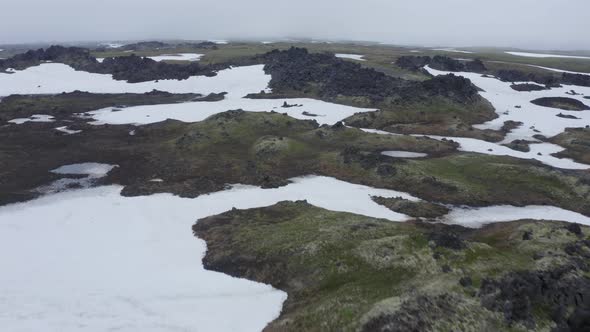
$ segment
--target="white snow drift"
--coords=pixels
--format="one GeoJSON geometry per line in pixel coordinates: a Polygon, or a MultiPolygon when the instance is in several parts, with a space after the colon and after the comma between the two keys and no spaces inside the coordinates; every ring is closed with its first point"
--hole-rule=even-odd
{"type": "Polygon", "coordinates": [[[19,118],[13,119],[8,121],[8,123],[18,124],[22,124],[28,122],[54,122],[54,117],[49,115],[39,114],[35,114],[28,118],[19,118]]]}
{"type": "Polygon", "coordinates": [[[181,61],[199,61],[204,55],[205,54],[187,53],[181,53],[177,54],[167,54],[156,56],[150,56],[149,58],[154,60],[157,61],[166,61],[170,60],[181,61]]]}
{"type": "Polygon", "coordinates": [[[90,162],[88,163],[84,163],[65,165],[50,171],[53,173],[60,174],[88,175],[94,177],[102,177],[108,174],[113,168],[117,167],[117,165],[113,165],[98,163],[94,163],[90,162]]]}
{"type": "MultiPolygon", "coordinates": [[[[293,178],[293,184],[278,189],[261,189],[256,187],[240,185],[228,190],[191,199],[165,194],[128,198],[120,196],[121,186],[109,186],[64,192],[23,203],[0,207],[0,316],[0,326],[9,331],[78,331],[82,329],[90,331],[122,330],[129,331],[258,331],[279,315],[286,294],[269,286],[204,270],[201,260],[206,250],[205,242],[192,236],[191,227],[197,219],[224,212],[235,207],[241,209],[268,206],[283,200],[307,200],[312,204],[329,209],[400,221],[407,217],[377,204],[370,199],[371,195],[416,199],[404,193],[356,185],[324,177],[293,178]]],[[[106,167],[88,164],[63,167],[55,171],[69,173],[104,172],[106,167]]]]}
{"type": "Polygon", "coordinates": [[[425,153],[423,153],[404,151],[383,151],[382,154],[383,155],[398,158],[419,158],[429,156],[425,153]]]}
{"type": "Polygon", "coordinates": [[[243,97],[249,93],[267,91],[270,75],[265,74],[261,65],[238,67],[221,71],[215,77],[193,76],[186,80],[164,80],[139,83],[131,83],[113,80],[111,75],[95,74],[74,70],[70,67],[62,64],[45,64],[10,74],[0,74],[0,95],[69,92],[79,90],[101,93],[145,93],[154,89],[176,93],[200,93],[204,95],[214,92],[228,92],[224,100],[217,102],[198,102],[129,107],[114,113],[112,107],[88,113],[97,120],[96,124],[127,124],[146,124],[171,119],[189,122],[200,121],[211,115],[233,109],[243,109],[247,111],[260,112],[274,111],[284,113],[299,119],[314,119],[321,124],[333,124],[358,112],[376,111],[373,109],[366,109],[329,103],[311,99],[287,99],[288,103],[302,105],[298,107],[282,108],[284,99],[248,99],[243,97]]]}
{"type": "Polygon", "coordinates": [[[504,222],[524,219],[565,221],[578,223],[586,225],[590,225],[590,218],[581,214],[571,211],[551,206],[529,206],[519,207],[507,205],[473,208],[454,208],[448,215],[444,217],[444,221],[451,224],[459,224],[468,227],[472,227],[476,228],[486,224],[497,222],[504,222]]]}
{"type": "Polygon", "coordinates": [[[339,53],[334,55],[339,58],[341,58],[350,59],[360,61],[367,61],[363,58],[364,56],[365,55],[351,54],[347,54],[339,53]]]}
{"type": "Polygon", "coordinates": [[[51,171],[52,173],[64,175],[65,177],[58,179],[47,185],[36,188],[36,191],[43,194],[53,194],[75,188],[88,188],[95,184],[97,180],[107,175],[113,168],[118,167],[117,165],[113,165],[96,163],[82,163],[78,164],[65,165],[51,171]],[[84,177],[77,176],[73,177],[66,177],[69,175],[87,175],[84,177]]]}
{"type": "Polygon", "coordinates": [[[440,51],[448,52],[461,53],[468,54],[472,54],[475,53],[471,51],[457,50],[459,49],[445,48],[436,48],[431,50],[440,51]]]}
{"type": "Polygon", "coordinates": [[[517,56],[525,57],[542,58],[564,58],[585,59],[590,59],[590,57],[586,56],[579,56],[565,55],[551,54],[541,53],[519,52],[505,52],[505,53],[517,56]]]}
{"type": "Polygon", "coordinates": [[[82,130],[76,130],[68,129],[68,127],[66,126],[61,126],[63,127],[59,127],[55,128],[55,130],[62,132],[68,135],[76,134],[82,132],[82,130]]]}
{"type": "Polygon", "coordinates": [[[46,63],[20,71],[15,71],[11,74],[5,73],[0,73],[0,96],[5,96],[13,94],[55,94],[65,92],[71,92],[76,90],[97,93],[142,93],[149,92],[155,89],[175,93],[201,93],[206,94],[213,92],[231,91],[243,95],[253,92],[259,92],[267,87],[270,77],[264,74],[261,65],[239,67],[220,71],[216,77],[193,76],[185,80],[164,80],[136,83],[114,80],[111,75],[90,73],[82,71],[77,71],[67,65],[56,63],[46,63]]]}
{"type": "Polygon", "coordinates": [[[375,111],[375,109],[366,109],[330,103],[312,99],[253,99],[241,98],[235,94],[228,94],[223,101],[213,102],[194,102],[160,105],[133,106],[116,111],[111,107],[86,113],[97,121],[92,124],[131,124],[140,125],[158,122],[168,119],[174,119],[186,122],[192,122],[201,121],[212,115],[229,110],[238,109],[254,112],[268,112],[273,111],[287,114],[294,118],[306,120],[315,120],[320,124],[333,124],[346,118],[358,112],[364,112],[375,111]],[[281,107],[284,101],[302,106],[285,108],[281,107]]]}
{"type": "MultiPolygon", "coordinates": [[[[501,128],[505,121],[513,120],[524,124],[508,133],[503,141],[497,144],[469,138],[449,137],[445,138],[455,140],[461,144],[461,150],[498,155],[507,155],[527,159],[536,159],[546,164],[560,168],[577,169],[589,169],[590,165],[581,164],[568,159],[556,158],[549,155],[563,150],[563,148],[549,143],[538,143],[530,145],[531,151],[526,153],[513,150],[500,145],[518,139],[540,142],[532,136],[538,134],[550,137],[560,134],[568,127],[583,127],[590,123],[590,111],[568,111],[535,105],[530,102],[536,98],[547,97],[565,96],[579,100],[585,103],[589,102],[580,95],[573,96],[565,94],[572,89],[585,95],[590,95],[590,87],[570,86],[564,85],[563,87],[540,91],[522,92],[516,91],[510,87],[511,83],[503,82],[495,78],[481,76],[481,74],[465,72],[453,73],[468,78],[476,85],[485,91],[479,93],[495,107],[498,118],[473,127],[481,129],[492,129],[497,130],[501,128]],[[558,113],[574,115],[580,119],[569,119],[557,117],[558,113]]],[[[427,66],[426,68],[432,75],[441,75],[450,73],[433,69],[427,66]]],[[[431,136],[440,139],[443,137],[431,136]]]]}

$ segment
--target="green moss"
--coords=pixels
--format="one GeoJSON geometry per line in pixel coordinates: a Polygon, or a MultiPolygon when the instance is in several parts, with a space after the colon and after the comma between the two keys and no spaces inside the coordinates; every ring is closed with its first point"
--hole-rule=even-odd
{"type": "MultiPolygon", "coordinates": [[[[430,232],[449,232],[444,225],[433,226],[419,223],[397,223],[345,213],[324,210],[302,202],[283,202],[271,207],[247,210],[237,210],[200,220],[194,227],[196,234],[206,240],[209,249],[205,261],[207,268],[226,272],[226,262],[230,262],[230,272],[240,267],[238,275],[271,284],[288,292],[289,296],[280,318],[268,326],[272,331],[288,323],[288,330],[324,330],[354,331],[378,315],[393,315],[412,303],[418,295],[436,299],[428,304],[436,306],[427,311],[421,306],[412,313],[422,320],[429,320],[439,304],[450,310],[442,317],[431,322],[433,330],[456,329],[459,324],[465,331],[484,326],[497,326],[499,330],[511,330],[503,321],[501,314],[483,308],[474,293],[484,278],[499,277],[509,272],[536,269],[532,255],[534,251],[552,248],[558,256],[564,251],[547,242],[537,241],[535,250],[522,245],[521,230],[533,228],[542,236],[541,229],[552,230],[555,237],[563,227],[563,223],[526,221],[497,224],[477,230],[462,230],[463,237],[470,239],[465,250],[452,250],[435,246],[427,240],[430,232]],[[472,277],[473,285],[467,288],[459,286],[459,279],[464,276],[472,277]],[[442,272],[442,265],[449,265],[452,270],[446,274],[442,272]]],[[[550,321],[550,315],[540,307],[534,310],[535,317],[540,323],[550,321]]]]}

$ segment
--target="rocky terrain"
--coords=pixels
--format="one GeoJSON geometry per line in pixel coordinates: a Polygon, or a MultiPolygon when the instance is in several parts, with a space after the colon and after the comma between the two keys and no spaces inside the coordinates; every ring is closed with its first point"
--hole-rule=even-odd
{"type": "MultiPolygon", "coordinates": [[[[212,97],[208,96],[204,97],[198,94],[174,94],[155,90],[149,93],[139,94],[124,93],[122,94],[96,94],[79,91],[54,95],[13,95],[3,98],[0,104],[0,123],[5,122],[17,118],[27,118],[35,114],[43,114],[52,116],[59,119],[67,119],[78,113],[83,113],[111,106],[116,106],[122,108],[138,105],[171,104],[171,103],[192,101],[212,97]]],[[[74,117],[74,120],[79,120],[74,117]]]]}
{"type": "Polygon", "coordinates": [[[207,241],[208,251],[203,263],[209,269],[270,284],[289,293],[279,318],[266,327],[265,331],[315,330],[322,325],[322,330],[365,331],[440,331],[444,330],[581,331],[589,328],[590,285],[588,260],[590,256],[589,228],[573,224],[525,221],[495,224],[476,230],[452,226],[426,224],[418,222],[399,223],[318,209],[304,202],[284,202],[268,208],[233,211],[199,220],[193,227],[195,235],[207,241]]]}
{"type": "Polygon", "coordinates": [[[217,70],[228,68],[230,64],[210,66],[204,66],[197,63],[183,64],[172,64],[164,62],[160,62],[133,54],[126,56],[107,58],[100,62],[90,54],[90,50],[82,48],[72,47],[52,46],[46,49],[31,50],[7,59],[0,60],[0,72],[10,68],[21,70],[44,63],[53,62],[66,64],[77,70],[103,74],[112,74],[114,79],[127,81],[133,83],[164,79],[174,79],[181,80],[197,75],[214,76],[217,70]]]}
{"type": "MultiPolygon", "coordinates": [[[[438,70],[457,72],[475,72],[494,76],[506,82],[533,82],[550,87],[559,87],[561,84],[583,86],[590,86],[590,75],[564,72],[564,73],[543,74],[527,72],[519,69],[510,69],[488,70],[485,65],[480,59],[468,60],[458,60],[445,56],[438,55],[433,57],[425,56],[403,56],[397,59],[396,63],[399,67],[410,70],[419,71],[426,65],[438,70]]],[[[517,86],[517,88],[525,89],[517,91],[529,91],[525,88],[533,88],[530,86],[523,86],[517,86]]]]}
{"type": "Polygon", "coordinates": [[[564,151],[558,153],[559,156],[564,157],[571,158],[575,160],[579,160],[586,163],[590,162],[590,154],[588,153],[590,148],[590,130],[589,126],[584,128],[569,128],[564,132],[556,136],[551,138],[551,142],[558,144],[566,148],[564,151]]]}
{"type": "MultiPolygon", "coordinates": [[[[426,52],[420,56],[374,47],[324,44],[299,47],[238,44],[219,47],[214,43],[178,43],[153,41],[98,49],[54,46],[30,51],[0,61],[0,76],[49,62],[63,63],[79,71],[112,75],[114,79],[133,83],[160,80],[184,80],[192,76],[221,77],[230,65],[251,65],[247,77],[231,76],[226,91],[210,80],[199,93],[177,93],[154,90],[146,93],[94,93],[79,91],[50,94],[2,96],[0,108],[0,226],[11,232],[28,226],[29,219],[17,225],[8,217],[18,202],[42,202],[46,207],[56,203],[44,198],[108,188],[92,199],[112,204],[113,210],[150,198],[137,220],[158,210],[163,226],[151,219],[145,239],[138,235],[135,244],[151,246],[128,250],[147,269],[162,265],[153,259],[159,252],[182,248],[181,264],[197,264],[205,252],[204,242],[188,236],[196,247],[180,246],[190,222],[195,236],[206,242],[205,269],[260,282],[286,292],[288,296],[265,331],[584,331],[590,330],[590,227],[575,223],[551,220],[556,209],[565,220],[590,217],[590,171],[590,134],[586,114],[588,108],[576,90],[561,90],[562,96],[510,100],[497,110],[484,98],[486,91],[472,83],[480,79],[502,84],[506,96],[554,91],[562,83],[588,87],[587,75],[525,70],[487,58],[463,60],[426,52]],[[311,187],[339,204],[327,207],[293,189],[297,201],[261,200],[249,191],[272,196],[278,188],[293,188],[302,177],[330,177],[333,185],[343,180],[351,191],[366,186],[374,191],[340,199],[334,188],[311,187]],[[183,48],[202,49],[206,60],[201,63],[167,63],[132,54],[163,54],[183,48]],[[81,183],[72,181],[85,175],[51,172],[63,165],[96,162],[110,167],[103,174],[81,183]],[[336,123],[320,101],[363,108],[343,110],[336,123]],[[256,71],[264,79],[258,88],[231,90],[240,78],[252,84],[256,71]],[[198,123],[175,116],[180,105],[186,113],[204,112],[198,123]],[[458,212],[477,220],[454,226],[458,212]],[[112,114],[126,114],[123,122],[99,121],[112,114]],[[216,202],[243,190],[242,201],[216,202]],[[334,53],[363,55],[363,61],[336,57],[334,53]],[[346,208],[366,198],[366,207],[352,211],[346,208]],[[538,211],[543,221],[526,219],[530,210],[538,211]],[[561,131],[556,135],[544,126],[545,118],[561,131]],[[97,61],[95,54],[123,53],[97,61]],[[162,233],[178,241],[173,246],[162,240],[162,233]],[[525,118],[527,107],[536,111],[534,119],[525,118]],[[473,72],[469,79],[448,72],[473,72]],[[443,75],[432,76],[427,68],[444,71],[443,75]],[[553,166],[546,157],[565,163],[553,166]],[[106,109],[101,119],[95,111],[106,109]],[[268,89],[256,93],[269,81],[268,89]]],[[[96,238],[119,235],[126,242],[125,230],[100,229],[102,212],[90,212],[79,228],[96,238]]],[[[153,318],[152,289],[159,285],[146,283],[141,292],[149,295],[141,306],[117,293],[115,301],[153,318]]],[[[199,293],[184,295],[182,302],[203,296],[198,272],[191,284],[199,293]]],[[[230,297],[241,288],[223,288],[224,301],[241,302],[230,297]]],[[[38,255],[37,249],[23,260],[33,265],[38,255]]],[[[91,253],[107,251],[101,239],[91,253]]],[[[189,270],[169,271],[173,280],[189,270]]],[[[48,234],[55,230],[52,222],[41,229],[48,234]]],[[[77,207],[62,207],[55,210],[76,212],[77,207]]],[[[175,301],[164,292],[153,296],[175,301]]],[[[116,220],[116,214],[103,219],[116,220]]]]}
{"type": "Polygon", "coordinates": [[[547,107],[556,108],[568,111],[577,111],[590,110],[590,107],[579,101],[575,99],[564,97],[544,97],[546,98],[541,98],[530,101],[534,104],[547,107]]]}
{"type": "MultiPolygon", "coordinates": [[[[303,49],[292,48],[285,51],[273,51],[263,57],[266,72],[273,76],[270,85],[273,90],[273,95],[281,97],[290,96],[318,98],[322,100],[356,106],[380,108],[379,112],[356,115],[344,121],[350,126],[388,130],[395,132],[400,132],[479,137],[484,137],[490,140],[500,140],[503,134],[499,132],[476,130],[470,124],[485,122],[497,116],[489,103],[478,95],[477,90],[468,79],[452,75],[440,76],[421,82],[405,80],[388,76],[375,70],[362,67],[358,64],[336,58],[329,54],[311,54],[303,49]]],[[[269,98],[268,94],[250,96],[250,97],[269,98]]]]}

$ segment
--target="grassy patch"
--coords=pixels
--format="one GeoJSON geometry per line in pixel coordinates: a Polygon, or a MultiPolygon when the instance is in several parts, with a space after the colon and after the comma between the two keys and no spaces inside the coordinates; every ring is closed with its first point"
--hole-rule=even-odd
{"type": "MultiPolygon", "coordinates": [[[[414,304],[417,299],[425,297],[430,299],[412,312],[413,320],[422,322],[425,328],[461,326],[467,330],[497,325],[502,330],[509,328],[500,315],[481,307],[478,299],[472,299],[482,279],[499,277],[512,271],[533,270],[537,268],[533,254],[539,250],[553,250],[556,256],[563,255],[561,249],[535,238],[529,241],[519,238],[521,230],[532,228],[542,236],[541,229],[546,229],[556,236],[563,227],[563,223],[526,221],[498,224],[478,230],[461,230],[462,237],[468,239],[465,249],[456,250],[438,247],[428,239],[433,232],[454,232],[450,226],[415,223],[397,223],[345,213],[333,212],[314,207],[304,202],[283,202],[271,207],[246,210],[236,210],[200,220],[193,228],[198,236],[206,240],[209,250],[204,262],[207,268],[271,284],[288,292],[289,297],[279,318],[268,326],[268,330],[314,330],[321,326],[323,330],[355,331],[378,317],[393,317],[414,304]],[[466,275],[473,280],[472,286],[461,287],[458,280],[466,275]],[[441,307],[446,308],[446,316],[434,318],[441,307]],[[530,247],[522,242],[534,242],[530,247]]],[[[538,320],[550,320],[549,314],[541,310],[534,310],[538,320]]]]}

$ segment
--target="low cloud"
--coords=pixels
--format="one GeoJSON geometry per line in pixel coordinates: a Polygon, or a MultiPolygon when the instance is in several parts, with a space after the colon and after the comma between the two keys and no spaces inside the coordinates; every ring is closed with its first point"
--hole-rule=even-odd
{"type": "Polygon", "coordinates": [[[413,1],[383,0],[346,1],[338,0],[302,0],[296,1],[276,0],[228,1],[172,0],[162,1],[140,0],[51,0],[23,0],[3,3],[0,14],[0,43],[53,42],[96,40],[164,39],[262,39],[292,37],[338,40],[362,40],[411,45],[444,46],[503,46],[540,49],[590,49],[590,19],[590,0],[497,0],[493,1],[455,0],[419,0],[413,1]]]}

